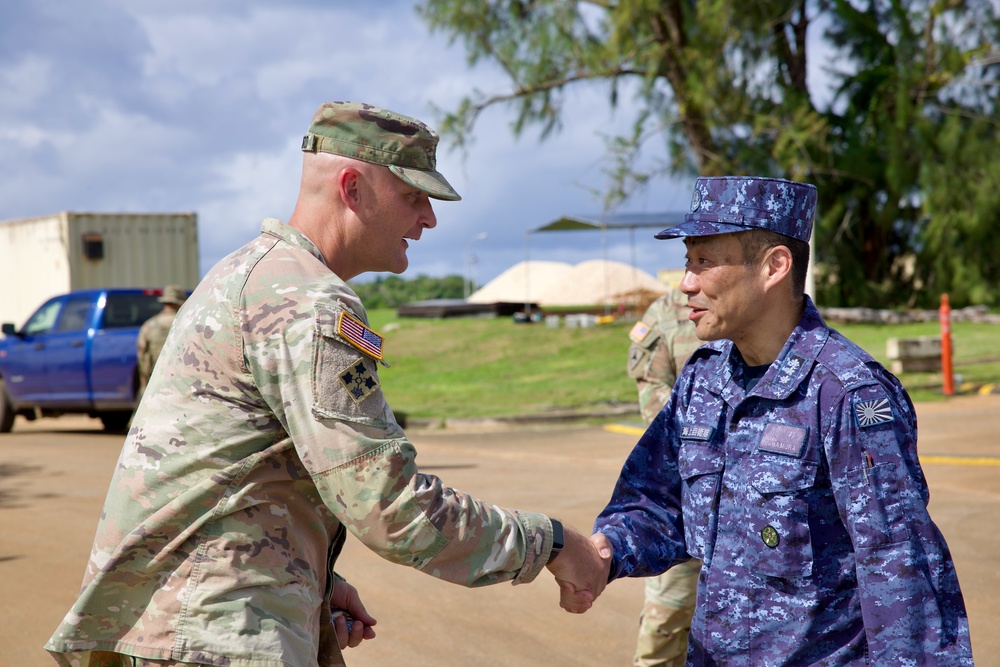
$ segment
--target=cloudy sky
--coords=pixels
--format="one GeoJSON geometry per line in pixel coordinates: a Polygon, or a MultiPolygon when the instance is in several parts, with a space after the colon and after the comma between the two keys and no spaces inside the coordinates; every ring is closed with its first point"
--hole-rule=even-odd
{"type": "MultiPolygon", "coordinates": [[[[326,100],[354,100],[376,104],[436,124],[432,104],[450,110],[471,90],[504,91],[507,84],[495,69],[469,69],[461,46],[449,46],[443,34],[431,35],[409,0],[351,3],[330,0],[285,0],[279,3],[247,0],[129,0],[3,0],[0,19],[0,219],[31,217],[62,211],[117,212],[196,211],[199,217],[201,273],[224,255],[255,236],[265,215],[287,219],[294,205],[300,169],[300,140],[316,107],[326,100]]],[[[440,149],[439,168],[465,198],[462,202],[437,202],[438,227],[410,246],[410,275],[466,274],[467,248],[476,256],[480,285],[524,258],[576,262],[603,256],[600,233],[526,234],[561,215],[600,213],[600,201],[591,192],[604,186],[602,133],[630,121],[629,106],[612,113],[605,88],[575,91],[562,131],[542,142],[534,129],[515,141],[509,129],[513,114],[499,107],[482,114],[468,154],[440,149]]],[[[607,234],[607,256],[637,265],[650,273],[682,265],[683,244],[651,239],[652,230],[639,230],[632,245],[627,231],[607,234]]],[[[689,200],[691,180],[663,181],[618,211],[650,213],[684,210],[689,200]]]]}

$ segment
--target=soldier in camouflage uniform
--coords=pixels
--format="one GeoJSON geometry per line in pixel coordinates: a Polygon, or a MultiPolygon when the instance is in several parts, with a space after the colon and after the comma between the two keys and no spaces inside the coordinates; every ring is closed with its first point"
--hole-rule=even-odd
{"type": "Polygon", "coordinates": [[[775,179],[725,177],[697,179],[690,211],[682,224],[659,233],[656,238],[685,237],[688,264],[679,289],[686,294],[698,338],[709,342],[695,351],[680,375],[669,400],[627,459],[610,501],[596,521],[593,540],[609,558],[610,578],[655,575],[693,557],[702,561],[687,658],[689,666],[763,667],[907,665],[966,666],[973,665],[965,606],[948,546],[927,511],[929,492],[918,460],[915,410],[900,382],[869,355],[825,324],[804,289],[816,195],[814,186],[775,179]]]}
{"type": "Polygon", "coordinates": [[[137,396],[141,399],[149,380],[154,365],[162,349],[177,312],[186,299],[183,288],[178,285],[169,285],[164,288],[163,294],[157,300],[164,305],[161,312],[144,322],[140,329],[137,340],[137,364],[139,383],[137,396]]]}
{"type": "Polygon", "coordinates": [[[385,559],[464,586],[531,582],[546,566],[568,590],[585,590],[585,603],[566,603],[575,612],[586,608],[608,580],[592,542],[543,514],[506,510],[445,486],[439,478],[418,471],[415,451],[384,400],[377,368],[383,361],[382,337],[369,328],[365,308],[345,281],[367,271],[404,271],[408,244],[437,223],[429,198],[456,200],[460,197],[434,166],[437,135],[420,121],[362,103],[327,103],[320,107],[304,140],[301,190],[288,224],[265,218],[260,236],[220,261],[203,279],[180,312],[136,414],[113,477],[78,600],[45,646],[61,666],[185,665],[237,667],[325,667],[343,664],[342,650],[374,636],[373,623],[355,591],[334,569],[348,533],[385,559]],[[354,618],[350,630],[341,610],[354,618]]]}
{"type": "MultiPolygon", "coordinates": [[[[630,332],[630,344],[627,369],[630,377],[636,380],[641,416],[648,427],[666,403],[676,379],[688,358],[701,344],[688,317],[690,310],[686,305],[686,299],[680,291],[672,289],[652,303],[630,332]]],[[[633,661],[634,667],[683,667],[685,663],[689,630],[694,611],[700,562],[693,559],[676,566],[664,573],[646,579],[643,609],[640,616],[639,629],[633,661]]]]}

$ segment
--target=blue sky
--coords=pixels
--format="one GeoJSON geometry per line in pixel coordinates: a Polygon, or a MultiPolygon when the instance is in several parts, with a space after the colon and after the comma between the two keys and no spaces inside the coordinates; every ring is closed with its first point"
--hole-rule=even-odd
{"type": "MultiPolygon", "coordinates": [[[[449,47],[445,35],[431,35],[409,0],[369,3],[299,0],[276,2],[229,1],[4,0],[0,14],[0,219],[30,217],[64,210],[122,212],[197,211],[199,218],[201,272],[255,235],[264,216],[286,219],[293,207],[300,171],[300,140],[316,107],[326,100],[366,101],[436,124],[432,105],[450,110],[471,90],[506,91],[506,80],[489,66],[470,71],[461,46],[449,47]]],[[[482,114],[468,153],[439,149],[439,168],[465,198],[461,203],[437,202],[438,226],[409,248],[409,275],[463,274],[470,241],[485,231],[487,238],[471,244],[481,285],[526,256],[526,232],[566,214],[598,213],[601,201],[591,192],[604,186],[602,133],[626,126],[632,117],[627,102],[614,113],[607,103],[607,88],[597,86],[572,92],[562,130],[542,143],[534,129],[515,140],[509,129],[513,114],[499,107],[482,114]]],[[[573,262],[603,256],[600,233],[530,235],[529,258],[573,262]]],[[[664,180],[619,211],[654,213],[686,209],[692,180],[664,180]]],[[[635,236],[635,264],[650,273],[682,265],[683,244],[651,239],[654,230],[639,230],[635,236]]],[[[609,258],[632,262],[628,232],[612,232],[607,237],[609,258]]]]}

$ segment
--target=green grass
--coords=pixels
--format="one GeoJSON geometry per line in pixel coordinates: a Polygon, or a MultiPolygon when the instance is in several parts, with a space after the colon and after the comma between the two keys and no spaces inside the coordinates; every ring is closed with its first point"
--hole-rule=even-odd
{"type": "MultiPolygon", "coordinates": [[[[625,373],[630,323],[621,322],[589,328],[549,328],[542,324],[516,324],[509,318],[459,318],[438,320],[396,317],[394,310],[382,309],[369,312],[372,327],[385,336],[384,358],[392,365],[379,371],[386,397],[393,409],[410,417],[490,417],[540,413],[552,409],[584,409],[636,401],[634,382],[625,373]]],[[[1000,382],[1000,327],[995,325],[955,323],[952,332],[956,373],[969,383],[1000,382]]],[[[936,323],[896,325],[833,325],[888,367],[885,351],[887,338],[940,334],[936,323]]],[[[915,401],[941,400],[941,373],[907,373],[899,376],[915,401]]]]}
{"type": "Polygon", "coordinates": [[[509,318],[463,318],[439,320],[395,318],[392,310],[371,312],[372,326],[386,336],[384,354],[391,367],[379,370],[384,392],[393,409],[413,417],[479,417],[539,413],[554,408],[581,408],[634,401],[634,383],[625,376],[628,325],[615,324],[583,329],[551,329],[542,324],[516,324],[509,318]]]}
{"type": "MultiPolygon", "coordinates": [[[[975,387],[983,384],[1000,382],[1000,325],[959,322],[952,324],[953,367],[956,391],[963,392],[973,391],[975,387]]],[[[902,338],[922,336],[940,336],[940,325],[936,322],[892,325],[870,325],[848,324],[832,325],[886,366],[891,366],[886,353],[886,341],[893,337],[902,338]]],[[[944,396],[941,387],[943,381],[941,373],[918,373],[908,372],[898,376],[914,401],[943,400],[944,396]]]]}

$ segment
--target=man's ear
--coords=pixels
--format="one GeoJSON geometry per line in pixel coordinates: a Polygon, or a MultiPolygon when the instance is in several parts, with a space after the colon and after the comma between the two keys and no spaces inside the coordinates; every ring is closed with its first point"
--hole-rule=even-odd
{"type": "Polygon", "coordinates": [[[771,247],[767,250],[762,265],[762,270],[765,275],[765,282],[769,287],[790,278],[792,271],[793,260],[789,248],[783,245],[779,245],[771,247]]]}
{"type": "Polygon", "coordinates": [[[360,180],[362,176],[356,168],[352,167],[345,167],[338,172],[337,177],[337,183],[338,193],[345,205],[355,212],[360,204],[361,194],[360,180]]]}

